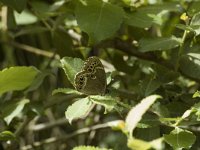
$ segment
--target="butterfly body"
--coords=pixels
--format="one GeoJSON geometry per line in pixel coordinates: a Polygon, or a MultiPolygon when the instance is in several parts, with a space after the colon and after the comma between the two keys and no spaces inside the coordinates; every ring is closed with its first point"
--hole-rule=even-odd
{"type": "Polygon", "coordinates": [[[81,71],[76,74],[75,79],[75,87],[78,91],[83,93],[87,95],[103,95],[105,94],[106,86],[106,76],[104,68],[101,62],[98,58],[99,57],[92,56],[94,57],[89,57],[85,62],[83,67],[81,71]]]}

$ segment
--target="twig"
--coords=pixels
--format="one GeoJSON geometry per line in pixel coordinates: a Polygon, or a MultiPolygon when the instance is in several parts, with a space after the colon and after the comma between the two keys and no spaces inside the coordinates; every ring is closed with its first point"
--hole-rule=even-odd
{"type": "Polygon", "coordinates": [[[2,26],[2,30],[5,31],[7,30],[7,16],[8,8],[5,6],[3,6],[1,12],[1,18],[2,26]]]}
{"type": "Polygon", "coordinates": [[[181,128],[189,130],[193,132],[200,132],[200,127],[199,127],[195,126],[197,127],[193,126],[188,126],[190,127],[186,126],[181,126],[181,128]]]}
{"type": "Polygon", "coordinates": [[[32,126],[29,127],[29,130],[38,131],[39,131],[51,128],[55,126],[57,126],[65,124],[68,122],[66,118],[62,118],[58,120],[57,120],[54,122],[47,123],[43,123],[32,126]]]}
{"type": "Polygon", "coordinates": [[[62,137],[52,137],[39,142],[34,142],[33,144],[29,145],[27,145],[21,148],[21,150],[30,150],[36,148],[34,147],[39,147],[45,144],[56,143],[54,142],[64,141],[68,139],[78,135],[81,134],[86,133],[91,131],[100,129],[105,128],[111,127],[110,126],[111,124],[117,121],[112,121],[110,122],[109,122],[101,124],[95,125],[91,127],[88,127],[80,129],[72,133],[62,137]]]}
{"type": "Polygon", "coordinates": [[[31,119],[26,116],[25,117],[23,122],[15,132],[15,136],[17,137],[23,132],[25,127],[26,127],[28,123],[31,119]]]}
{"type": "Polygon", "coordinates": [[[56,58],[54,59],[60,59],[60,56],[57,54],[52,53],[54,52],[49,52],[44,50],[33,47],[28,45],[15,42],[10,42],[6,44],[9,44],[20,49],[30,52],[35,54],[40,55],[51,58],[54,57],[56,58]]]}

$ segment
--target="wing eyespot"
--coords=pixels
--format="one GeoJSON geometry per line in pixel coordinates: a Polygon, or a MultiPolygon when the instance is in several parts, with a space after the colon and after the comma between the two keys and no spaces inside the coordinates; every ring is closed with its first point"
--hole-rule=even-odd
{"type": "Polygon", "coordinates": [[[96,76],[92,74],[89,76],[93,79],[96,79],[96,76]]]}

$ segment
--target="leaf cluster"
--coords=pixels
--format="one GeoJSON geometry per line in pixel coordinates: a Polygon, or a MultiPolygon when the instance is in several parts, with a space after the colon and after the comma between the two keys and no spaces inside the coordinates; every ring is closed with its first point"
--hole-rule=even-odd
{"type": "Polygon", "coordinates": [[[200,2],[193,0],[182,1],[172,0],[147,1],[139,0],[65,0],[0,0],[1,13],[0,26],[0,137],[0,148],[25,150],[37,148],[46,149],[101,150],[108,149],[119,150],[123,149],[142,150],[154,149],[158,150],[171,149],[198,149],[200,137],[199,130],[200,112],[199,93],[200,72],[200,2]],[[86,95],[76,90],[74,80],[77,73],[81,71],[85,60],[91,56],[97,56],[105,68],[107,79],[106,95],[86,95]]]}

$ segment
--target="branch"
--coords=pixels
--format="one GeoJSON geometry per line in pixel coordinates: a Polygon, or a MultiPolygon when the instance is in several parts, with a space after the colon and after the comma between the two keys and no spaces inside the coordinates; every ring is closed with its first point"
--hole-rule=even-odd
{"type": "Polygon", "coordinates": [[[157,56],[150,52],[144,53],[138,51],[136,47],[135,48],[132,44],[125,41],[123,41],[119,39],[115,39],[114,44],[114,48],[122,51],[132,56],[134,56],[141,59],[150,61],[156,63],[160,64],[171,70],[174,70],[174,67],[165,60],[161,58],[158,58],[157,56]]]}
{"type": "Polygon", "coordinates": [[[119,120],[115,121],[113,121],[101,124],[95,125],[93,126],[80,129],[74,132],[62,137],[52,137],[39,142],[34,142],[33,144],[29,145],[27,145],[21,148],[21,150],[30,150],[36,148],[34,147],[39,147],[45,144],[48,144],[57,142],[62,141],[66,141],[66,140],[71,138],[80,134],[82,134],[92,131],[104,128],[107,128],[113,125],[113,124],[117,124],[115,123],[119,120]]]}
{"type": "MultiPolygon", "coordinates": [[[[143,53],[138,51],[136,47],[130,43],[126,41],[121,40],[122,39],[116,39],[104,41],[97,45],[96,46],[96,47],[101,49],[102,48],[112,48],[117,49],[131,56],[137,57],[137,58],[145,60],[150,61],[163,66],[169,69],[169,70],[176,71],[175,68],[175,66],[166,60],[162,59],[163,58],[158,58],[154,53],[150,52],[143,53]]],[[[199,79],[189,76],[181,71],[180,69],[176,70],[183,76],[191,80],[198,82],[200,82],[200,79],[199,79]]]]}
{"type": "Polygon", "coordinates": [[[29,52],[39,55],[40,55],[50,58],[54,57],[56,59],[60,59],[60,56],[59,55],[52,52],[47,51],[33,47],[28,45],[15,42],[11,42],[7,43],[15,47],[26,51],[29,52]]]}
{"type": "Polygon", "coordinates": [[[69,123],[68,122],[66,118],[62,118],[53,122],[47,123],[43,123],[32,126],[29,127],[29,130],[38,131],[44,130],[57,126],[65,124],[69,123]]]}
{"type": "Polygon", "coordinates": [[[26,115],[24,119],[24,120],[17,130],[15,132],[16,137],[19,137],[24,130],[24,129],[31,119],[32,118],[28,118],[26,115]]]}

